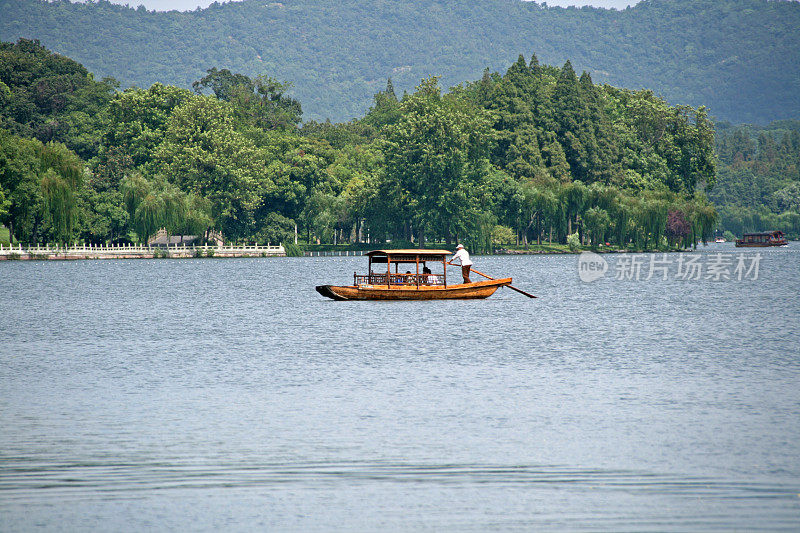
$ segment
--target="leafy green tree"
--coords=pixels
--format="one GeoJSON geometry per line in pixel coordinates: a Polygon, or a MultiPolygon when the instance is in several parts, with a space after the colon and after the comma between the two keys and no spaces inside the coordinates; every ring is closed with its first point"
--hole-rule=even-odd
{"type": "Polygon", "coordinates": [[[374,94],[374,105],[369,110],[363,120],[363,122],[379,129],[391,124],[395,123],[400,119],[401,113],[400,104],[395,93],[391,78],[387,80],[387,86],[385,90],[374,94]]]}
{"type": "Polygon", "coordinates": [[[130,216],[124,207],[123,197],[119,190],[99,191],[85,183],[78,196],[80,216],[80,228],[79,235],[81,240],[99,243],[111,242],[121,240],[126,241],[129,228],[130,216]]]}
{"type": "Polygon", "coordinates": [[[234,129],[234,120],[228,104],[206,96],[195,96],[176,107],[170,116],[164,140],[155,152],[156,168],[173,183],[185,191],[201,196],[211,201],[213,218],[225,234],[231,238],[241,238],[254,231],[254,213],[261,203],[264,195],[273,189],[274,183],[269,179],[263,153],[248,139],[234,129]]]}
{"type": "Polygon", "coordinates": [[[194,91],[201,95],[204,88],[210,87],[217,98],[231,103],[238,117],[257,127],[269,130],[293,128],[301,121],[302,110],[300,102],[286,95],[287,90],[291,89],[291,84],[283,83],[264,75],[260,75],[254,79],[242,74],[235,74],[226,69],[219,70],[213,68],[208,70],[206,76],[192,84],[194,91]]]}
{"type": "Polygon", "coordinates": [[[256,240],[265,244],[270,243],[275,244],[293,242],[293,234],[295,226],[295,221],[283,216],[278,213],[270,213],[263,219],[261,228],[256,234],[256,240]]]}
{"type": "Polygon", "coordinates": [[[96,154],[99,145],[103,111],[119,83],[111,78],[105,78],[99,82],[79,63],[62,55],[56,54],[45,48],[39,41],[21,38],[15,44],[0,42],[0,117],[0,127],[24,137],[34,137],[43,142],[55,141],[64,143],[81,156],[87,158],[96,154]]]}
{"type": "Polygon", "coordinates": [[[254,88],[254,82],[247,76],[239,73],[234,74],[228,69],[219,70],[215,68],[207,70],[207,75],[192,84],[193,89],[200,95],[203,89],[210,87],[217,98],[223,100],[230,102],[234,100],[238,95],[239,91],[243,86],[248,92],[253,92],[254,88]]]}
{"type": "Polygon", "coordinates": [[[368,223],[376,228],[382,226],[384,222],[385,211],[381,208],[382,204],[379,197],[379,185],[383,178],[383,154],[376,144],[366,146],[350,147],[338,153],[337,158],[329,168],[329,173],[335,175],[338,182],[344,184],[340,196],[345,201],[345,208],[350,214],[353,225],[352,232],[355,236],[357,242],[362,242],[366,236],[365,227],[368,223]]]}
{"type": "Polygon", "coordinates": [[[389,129],[386,152],[386,175],[405,208],[400,216],[408,216],[416,231],[420,245],[424,244],[427,232],[442,235],[464,234],[472,221],[476,220],[474,197],[478,186],[486,178],[488,171],[487,165],[489,129],[488,121],[479,111],[442,97],[436,77],[423,80],[417,91],[401,103],[402,119],[389,129]]]}
{"type": "MultiPolygon", "coordinates": [[[[63,147],[3,136],[3,216],[13,233],[32,240],[72,238],[75,234],[93,242],[125,239],[133,229],[143,242],[161,226],[173,234],[204,235],[213,228],[222,230],[228,239],[271,240],[296,230],[309,241],[335,242],[391,239],[395,241],[461,240],[476,250],[490,250],[496,226],[511,227],[522,242],[556,237],[561,242],[577,230],[582,241],[608,239],[623,247],[633,240],[640,249],[662,243],[668,211],[681,210],[701,238],[718,219],[699,190],[715,186],[714,132],[705,109],[671,105],[648,91],[629,91],[595,83],[586,71],[578,79],[569,62],[560,69],[521,57],[502,75],[486,71],[479,81],[462,84],[443,95],[435,79],[424,80],[414,93],[397,99],[391,78],[365,117],[340,124],[310,121],[298,130],[300,108],[277,81],[214,69],[194,85],[197,92],[212,89],[213,97],[155,83],[150,89],[131,89],[104,97],[100,85],[84,85],[93,96],[70,96],[75,118],[96,110],[97,126],[85,142],[96,142],[85,178],[81,160],[64,167],[63,147]]],[[[793,181],[800,181],[800,135],[789,121],[769,130],[724,127],[718,147],[722,163],[714,196],[726,205],[720,218],[737,229],[770,223],[779,228],[797,228],[793,181]]],[[[60,113],[57,85],[42,85],[50,117],[60,113]]],[[[3,81],[0,99],[7,103],[15,95],[3,81]]]]}
{"type": "Polygon", "coordinates": [[[605,235],[608,231],[611,225],[611,219],[608,212],[598,207],[591,207],[583,214],[583,220],[592,245],[597,246],[603,243],[605,235]]]}
{"type": "Polygon", "coordinates": [[[8,193],[0,185],[0,220],[6,220],[9,214],[11,203],[8,197],[8,193]]]}
{"type": "Polygon", "coordinates": [[[339,150],[352,146],[370,144],[378,137],[378,130],[366,121],[366,116],[363,120],[355,120],[345,123],[332,124],[329,120],[321,123],[310,121],[305,122],[299,132],[304,136],[319,140],[325,140],[335,149],[339,150]]]}
{"type": "MultiPolygon", "coordinates": [[[[152,165],[156,148],[164,141],[169,120],[175,108],[195,97],[190,91],[156,83],[146,90],[138,89],[130,89],[116,95],[110,102],[108,111],[109,122],[98,164],[114,158],[123,160],[121,169],[123,173],[130,168],[148,166],[152,165]]],[[[117,172],[117,179],[121,178],[117,172]]]]}

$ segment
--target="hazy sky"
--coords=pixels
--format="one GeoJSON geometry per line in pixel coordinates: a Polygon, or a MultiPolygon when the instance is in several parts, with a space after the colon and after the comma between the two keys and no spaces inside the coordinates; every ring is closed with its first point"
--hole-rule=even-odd
{"type": "MultiPolygon", "coordinates": [[[[206,7],[214,1],[212,0],[110,0],[111,2],[136,7],[140,4],[151,10],[165,11],[174,9],[181,10],[193,10],[197,7],[206,7]]],[[[599,7],[623,9],[629,5],[635,5],[639,0],[547,0],[548,6],[565,6],[574,5],[579,6],[590,5],[599,7]]]]}

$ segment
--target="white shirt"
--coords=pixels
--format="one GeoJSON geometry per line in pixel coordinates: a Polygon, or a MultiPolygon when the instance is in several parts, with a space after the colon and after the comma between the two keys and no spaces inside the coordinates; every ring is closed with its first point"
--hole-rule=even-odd
{"type": "Polygon", "coordinates": [[[470,266],[473,264],[469,257],[468,251],[462,248],[455,252],[454,256],[451,260],[451,263],[457,259],[459,260],[462,266],[470,266]]]}

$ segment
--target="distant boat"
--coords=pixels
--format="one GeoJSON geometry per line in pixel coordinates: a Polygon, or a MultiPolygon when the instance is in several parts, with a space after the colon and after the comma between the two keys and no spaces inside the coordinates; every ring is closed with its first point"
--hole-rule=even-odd
{"type": "Polygon", "coordinates": [[[345,286],[323,285],[316,287],[317,292],[326,297],[336,300],[423,300],[446,299],[477,299],[489,297],[501,286],[510,286],[513,278],[493,279],[469,283],[448,284],[446,267],[447,257],[452,252],[444,250],[407,249],[409,250],[375,250],[368,253],[369,261],[368,274],[362,275],[354,273],[354,284],[345,286]],[[427,263],[436,264],[442,262],[443,269],[441,274],[428,274],[423,270],[427,263]],[[385,271],[379,273],[372,270],[374,264],[387,264],[385,271]],[[414,272],[400,273],[399,264],[405,264],[404,268],[413,268],[414,272]],[[394,264],[395,272],[391,272],[394,264]]]}
{"type": "Polygon", "coordinates": [[[737,247],[764,247],[787,246],[788,242],[784,237],[785,234],[781,231],[777,230],[776,231],[744,233],[742,238],[736,240],[735,245],[737,247]]]}
{"type": "Polygon", "coordinates": [[[727,241],[722,237],[718,237],[715,239],[715,243],[724,243],[727,241]]]}

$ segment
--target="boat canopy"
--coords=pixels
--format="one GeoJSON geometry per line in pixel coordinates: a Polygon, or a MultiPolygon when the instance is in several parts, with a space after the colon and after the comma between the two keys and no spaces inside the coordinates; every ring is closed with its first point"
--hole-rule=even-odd
{"type": "Polygon", "coordinates": [[[371,263],[412,263],[432,261],[444,261],[446,257],[452,254],[453,252],[446,250],[420,249],[397,249],[395,250],[374,250],[367,253],[370,259],[371,263]]]}
{"type": "Polygon", "coordinates": [[[779,238],[784,236],[783,232],[779,230],[773,231],[758,232],[744,233],[742,237],[755,236],[773,236],[779,238]]]}

